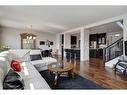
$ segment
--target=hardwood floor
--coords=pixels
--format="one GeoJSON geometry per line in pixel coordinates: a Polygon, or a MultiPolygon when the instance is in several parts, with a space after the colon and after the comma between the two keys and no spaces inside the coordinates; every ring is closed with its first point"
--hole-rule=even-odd
{"type": "MultiPolygon", "coordinates": [[[[104,87],[108,89],[127,89],[127,77],[121,75],[117,73],[117,74],[111,69],[113,68],[106,67],[103,65],[102,64],[99,60],[99,63],[97,59],[97,61],[95,60],[94,62],[84,61],[86,62],[81,62],[78,60],[70,60],[69,62],[74,65],[74,72],[77,74],[81,75],[83,77],[95,82],[96,83],[103,86],[104,87]]],[[[57,57],[58,62],[61,62],[61,58],[60,56],[58,57],[57,55],[56,59],[57,57]]],[[[69,61],[65,59],[63,60],[65,63],[69,61]]]]}

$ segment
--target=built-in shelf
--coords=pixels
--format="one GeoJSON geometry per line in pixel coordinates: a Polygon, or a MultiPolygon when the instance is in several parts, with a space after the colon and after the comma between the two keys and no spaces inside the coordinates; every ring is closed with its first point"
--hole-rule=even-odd
{"type": "Polygon", "coordinates": [[[99,34],[91,34],[90,37],[90,43],[89,56],[91,58],[96,58],[103,59],[104,47],[105,45],[106,47],[106,33],[103,33],[99,34]],[[100,49],[100,47],[101,47],[101,48],[100,49]]]}

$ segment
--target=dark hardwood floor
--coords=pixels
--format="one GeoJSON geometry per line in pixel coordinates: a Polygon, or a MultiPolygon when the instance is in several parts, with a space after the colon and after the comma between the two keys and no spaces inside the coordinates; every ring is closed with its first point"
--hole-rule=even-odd
{"type": "MultiPolygon", "coordinates": [[[[94,62],[89,61],[81,62],[78,60],[67,60],[64,58],[63,62],[69,62],[74,65],[74,72],[77,74],[81,75],[81,76],[86,78],[92,81],[93,81],[98,84],[103,86],[104,87],[108,89],[127,89],[127,77],[126,77],[114,72],[112,68],[106,67],[103,65],[102,66],[101,60],[95,59],[94,58],[94,62]]],[[[54,57],[59,61],[57,62],[61,62],[62,61],[60,56],[56,56],[58,57],[54,57]]]]}

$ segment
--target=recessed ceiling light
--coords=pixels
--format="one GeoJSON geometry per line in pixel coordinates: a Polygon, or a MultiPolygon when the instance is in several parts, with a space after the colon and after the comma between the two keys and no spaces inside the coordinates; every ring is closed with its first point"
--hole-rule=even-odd
{"type": "Polygon", "coordinates": [[[116,37],[120,36],[120,34],[115,34],[116,37]]]}

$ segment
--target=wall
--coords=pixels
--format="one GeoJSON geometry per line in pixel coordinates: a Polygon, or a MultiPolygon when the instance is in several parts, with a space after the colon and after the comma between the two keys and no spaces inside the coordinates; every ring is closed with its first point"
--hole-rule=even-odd
{"type": "Polygon", "coordinates": [[[71,35],[69,34],[64,34],[64,48],[66,49],[70,49],[71,47],[71,35]]]}
{"type": "Polygon", "coordinates": [[[1,40],[2,40],[1,36],[2,34],[1,27],[0,29],[0,46],[1,44],[1,40]]]}
{"type": "Polygon", "coordinates": [[[36,44],[37,47],[43,49],[44,50],[56,48],[58,49],[58,40],[57,42],[58,38],[57,36],[59,36],[57,34],[47,33],[36,32],[37,37],[36,44]],[[55,42],[54,43],[54,45],[52,45],[49,47],[46,45],[39,45],[40,43],[38,42],[42,41],[46,41],[47,40],[55,42]]]}
{"type": "Polygon", "coordinates": [[[23,31],[19,30],[10,28],[2,28],[2,32],[1,37],[2,35],[1,39],[2,38],[1,40],[2,44],[10,47],[14,49],[16,49],[21,48],[21,44],[20,33],[23,31]]]}
{"type": "MultiPolygon", "coordinates": [[[[2,37],[1,38],[2,44],[6,45],[12,48],[13,49],[17,49],[21,48],[21,42],[20,33],[26,32],[26,31],[21,29],[7,28],[3,27],[5,28],[1,28],[2,34],[1,35],[2,37]]],[[[41,48],[45,50],[46,49],[56,48],[57,42],[56,44],[57,40],[57,35],[55,34],[50,33],[38,32],[32,32],[37,35],[36,43],[36,47],[39,48],[41,48]],[[45,40],[49,40],[54,42],[54,45],[50,47],[49,47],[45,45],[39,45],[39,41],[47,41],[45,40]]]]}
{"type": "Polygon", "coordinates": [[[111,44],[123,37],[123,31],[121,31],[117,32],[107,33],[107,42],[109,46],[111,44]],[[120,34],[120,36],[115,36],[115,34],[120,34]]]}

